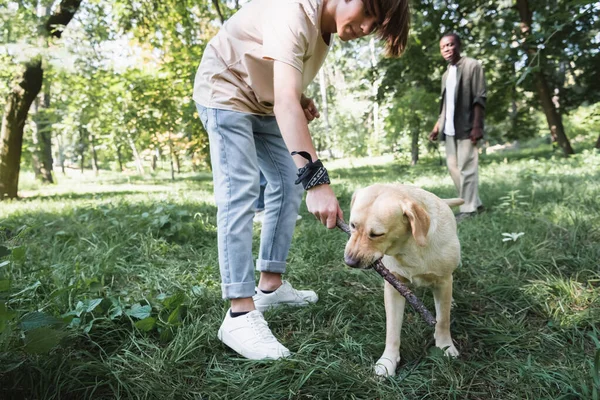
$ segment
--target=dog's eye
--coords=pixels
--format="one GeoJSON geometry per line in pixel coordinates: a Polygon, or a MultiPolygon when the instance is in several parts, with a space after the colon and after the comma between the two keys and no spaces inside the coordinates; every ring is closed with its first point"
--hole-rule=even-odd
{"type": "Polygon", "coordinates": [[[350,225],[351,229],[356,229],[356,227],[354,223],[351,223],[350,225]]]}
{"type": "Polygon", "coordinates": [[[380,237],[384,235],[384,233],[377,233],[371,232],[369,235],[370,238],[376,238],[380,237]]]}

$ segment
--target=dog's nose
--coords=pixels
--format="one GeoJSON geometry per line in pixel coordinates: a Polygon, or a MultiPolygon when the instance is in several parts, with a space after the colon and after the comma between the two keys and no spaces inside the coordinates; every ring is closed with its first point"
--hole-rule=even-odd
{"type": "Polygon", "coordinates": [[[351,257],[352,256],[345,255],[344,258],[346,264],[350,267],[355,268],[359,267],[359,260],[351,257]]]}

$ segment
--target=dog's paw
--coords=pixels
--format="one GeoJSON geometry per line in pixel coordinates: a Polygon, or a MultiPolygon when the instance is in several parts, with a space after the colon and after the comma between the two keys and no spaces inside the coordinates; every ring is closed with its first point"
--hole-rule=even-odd
{"type": "Polygon", "coordinates": [[[384,377],[394,376],[395,374],[396,368],[400,360],[400,357],[397,357],[395,362],[391,358],[381,357],[376,363],[374,367],[374,371],[377,376],[384,377]]]}
{"type": "Polygon", "coordinates": [[[459,356],[459,353],[455,346],[452,344],[448,345],[436,346],[444,350],[446,356],[450,357],[455,358],[459,356]]]}

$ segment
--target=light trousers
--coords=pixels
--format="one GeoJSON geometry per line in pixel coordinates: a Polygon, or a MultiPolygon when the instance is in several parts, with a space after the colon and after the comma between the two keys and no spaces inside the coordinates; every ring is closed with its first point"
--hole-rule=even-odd
{"type": "Polygon", "coordinates": [[[303,193],[303,187],[294,183],[297,176],[297,169],[280,133],[275,117],[257,115],[203,107],[197,104],[199,115],[209,137],[215,199],[217,207],[218,252],[223,298],[227,299],[252,297],[255,292],[254,264],[252,251],[254,210],[260,191],[260,171],[264,174],[268,184],[265,191],[265,210],[256,269],[267,272],[284,273],[286,269],[286,262],[303,193]]]}
{"type": "Polygon", "coordinates": [[[460,206],[460,212],[464,212],[468,213],[477,211],[477,208],[482,205],[478,191],[478,147],[472,144],[470,139],[457,140],[451,136],[446,136],[445,145],[447,166],[453,181],[458,191],[459,196],[466,202],[460,206]]]}

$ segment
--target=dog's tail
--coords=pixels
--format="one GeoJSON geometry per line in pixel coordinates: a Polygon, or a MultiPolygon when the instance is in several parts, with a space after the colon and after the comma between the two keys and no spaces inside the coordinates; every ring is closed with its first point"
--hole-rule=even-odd
{"type": "Polygon", "coordinates": [[[464,200],[461,198],[454,198],[450,199],[442,199],[447,205],[451,207],[458,206],[464,204],[464,200]]]}

